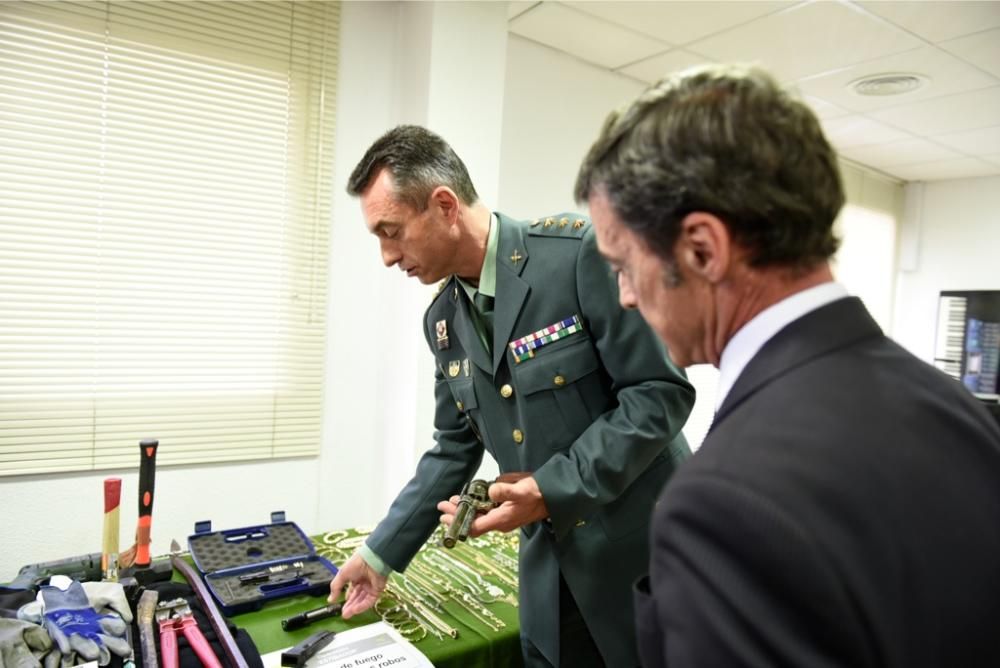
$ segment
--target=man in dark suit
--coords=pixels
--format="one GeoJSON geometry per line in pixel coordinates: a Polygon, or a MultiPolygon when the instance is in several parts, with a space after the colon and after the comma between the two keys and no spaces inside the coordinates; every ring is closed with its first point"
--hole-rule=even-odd
{"type": "Polygon", "coordinates": [[[502,472],[530,473],[518,482],[492,484],[488,494],[500,505],[475,521],[472,534],[520,529],[520,621],[524,661],[531,666],[637,666],[630,583],[647,569],[649,523],[653,504],[665,481],[690,452],[681,431],[694,401],[693,388],[670,362],[658,339],[637,314],[620,308],[615,281],[598,253],[590,221],[568,214],[523,223],[493,212],[480,202],[463,162],[440,137],[419,126],[399,126],[374,142],[349,179],[348,191],[359,196],[367,226],[378,238],[385,265],[398,267],[424,283],[443,281],[425,316],[425,336],[436,361],[435,447],[422,456],[415,474],[358,553],[345,563],[331,585],[331,601],[350,582],[345,617],[371,607],[384,587],[389,571],[402,571],[441,520],[451,523],[459,490],[477,471],[485,450],[495,458],[502,472]]]}
{"type": "Polygon", "coordinates": [[[575,192],[589,204],[601,251],[618,272],[622,305],[637,307],[662,338],[678,365],[710,363],[720,368],[720,401],[711,430],[696,455],[668,483],[654,513],[650,576],[636,586],[640,654],[646,667],[786,666],[931,668],[1000,666],[1000,429],[963,387],[886,338],[861,303],[833,280],[829,260],[837,248],[832,226],[844,199],[835,156],[812,112],[758,68],[710,66],[667,77],[608,120],[581,167],[575,192]]]}

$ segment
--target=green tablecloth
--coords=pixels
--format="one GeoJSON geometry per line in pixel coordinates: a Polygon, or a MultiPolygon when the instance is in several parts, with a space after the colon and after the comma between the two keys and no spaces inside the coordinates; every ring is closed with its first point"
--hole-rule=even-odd
{"type": "MultiPolygon", "coordinates": [[[[445,635],[442,641],[430,634],[422,639],[413,641],[415,646],[439,668],[476,668],[522,666],[517,608],[502,600],[483,605],[507,625],[498,631],[490,629],[453,601],[444,603],[444,612],[435,611],[446,623],[458,630],[459,634],[455,640],[445,635]]],[[[267,602],[261,610],[234,616],[232,620],[239,626],[245,628],[254,640],[262,655],[294,645],[318,630],[327,629],[339,631],[379,621],[380,617],[372,610],[346,621],[339,617],[322,620],[297,631],[285,632],[280,625],[282,619],[325,605],[325,598],[299,595],[267,602]]],[[[509,540],[487,543],[485,539],[476,539],[446,551],[452,558],[458,558],[475,570],[487,581],[502,588],[505,594],[517,599],[517,591],[482,567],[476,567],[470,558],[473,553],[502,567],[496,552],[516,561],[516,543],[509,540]]],[[[312,538],[318,553],[339,565],[362,537],[356,529],[317,535],[312,538]]],[[[436,546],[436,535],[413,561],[426,565],[448,581],[458,585],[460,580],[453,580],[425,554],[429,550],[445,550],[436,546]]],[[[403,588],[401,576],[395,573],[390,580],[390,586],[403,588]]],[[[516,583],[517,573],[505,567],[505,571],[516,583]]]]}

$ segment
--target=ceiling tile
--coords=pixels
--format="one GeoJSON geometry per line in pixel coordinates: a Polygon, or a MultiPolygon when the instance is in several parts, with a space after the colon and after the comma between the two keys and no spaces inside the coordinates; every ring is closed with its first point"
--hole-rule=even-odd
{"type": "Polygon", "coordinates": [[[994,126],[1000,118],[1000,85],[989,88],[942,97],[911,104],[873,112],[868,115],[873,118],[922,136],[929,136],[994,126]]]}
{"type": "Polygon", "coordinates": [[[923,45],[919,39],[849,4],[830,2],[804,3],[686,46],[687,50],[704,55],[721,62],[757,60],[782,80],[790,81],[891,54],[913,49],[923,45]]]}
{"type": "Polygon", "coordinates": [[[851,115],[844,117],[821,120],[826,137],[838,150],[850,147],[888,142],[912,138],[906,133],[860,115],[851,115]]]}
{"type": "Polygon", "coordinates": [[[924,139],[912,138],[879,144],[848,147],[843,148],[838,152],[843,156],[860,163],[880,169],[906,164],[944,160],[964,157],[950,149],[924,139]]]}
{"type": "Polygon", "coordinates": [[[908,181],[928,181],[948,179],[969,178],[996,175],[1000,175],[1000,165],[994,164],[974,158],[959,158],[949,160],[897,166],[884,170],[891,174],[908,181]]]}
{"type": "MultiPolygon", "coordinates": [[[[957,133],[935,136],[933,140],[954,148],[968,155],[980,156],[1000,153],[1000,126],[984,128],[957,133]]],[[[1000,124],[1000,117],[996,120],[1000,124]]]]}
{"type": "Polygon", "coordinates": [[[819,97],[803,94],[798,90],[801,97],[812,109],[819,119],[830,119],[848,115],[850,112],[819,97]]]}
{"type": "Polygon", "coordinates": [[[664,54],[660,54],[618,70],[619,72],[650,83],[654,83],[667,74],[687,68],[691,66],[707,62],[705,58],[691,54],[683,50],[675,49],[664,54]]]}
{"type": "Polygon", "coordinates": [[[794,2],[760,1],[664,2],[637,2],[625,0],[621,1],[572,2],[566,3],[585,12],[676,45],[684,44],[738,25],[795,4],[794,2]]]}
{"type": "Polygon", "coordinates": [[[996,28],[942,43],[940,46],[971,64],[981,68],[1000,78],[1000,28],[996,28]]]}
{"type": "Polygon", "coordinates": [[[937,162],[921,163],[910,165],[893,167],[889,172],[898,177],[910,181],[920,180],[929,181],[950,179],[971,178],[1000,175],[1000,166],[975,158],[962,158],[958,159],[937,162]]]}
{"type": "Polygon", "coordinates": [[[995,27],[1000,27],[1000,2],[975,0],[971,1],[949,0],[945,1],[909,1],[899,2],[871,1],[857,3],[864,9],[880,16],[932,42],[937,42],[995,27]]]}
{"type": "Polygon", "coordinates": [[[868,111],[995,85],[1000,82],[995,77],[991,76],[936,47],[927,46],[913,50],[880,58],[830,73],[798,81],[797,85],[803,92],[821,97],[847,109],[858,111],[868,111]],[[849,88],[850,83],[863,77],[890,73],[909,73],[924,75],[928,80],[922,88],[902,95],[876,96],[859,95],[849,88]]]}
{"type": "Polygon", "coordinates": [[[613,69],[626,65],[667,50],[669,46],[661,42],[558,3],[544,3],[512,19],[509,24],[510,31],[521,36],[566,52],[589,62],[613,69]]]}

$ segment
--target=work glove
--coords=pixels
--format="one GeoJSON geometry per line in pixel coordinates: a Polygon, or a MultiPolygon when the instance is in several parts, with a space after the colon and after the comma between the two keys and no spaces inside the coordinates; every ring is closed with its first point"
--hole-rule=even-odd
{"type": "Polygon", "coordinates": [[[133,620],[133,615],[122,586],[119,582],[83,582],[82,586],[92,607],[99,613],[105,614],[116,613],[125,622],[130,624],[133,620]]]}
{"type": "Polygon", "coordinates": [[[0,668],[40,668],[39,658],[48,652],[53,645],[48,632],[43,627],[36,624],[15,619],[0,618],[0,668]]]}
{"type": "MultiPolygon", "coordinates": [[[[85,582],[81,583],[91,607],[99,613],[104,614],[116,613],[127,623],[132,623],[133,615],[122,586],[119,582],[85,582]]],[[[42,625],[44,608],[40,592],[35,600],[25,604],[17,610],[16,618],[42,625]]],[[[58,575],[51,578],[50,585],[65,590],[73,580],[66,576],[58,575]]]]}
{"type": "Polygon", "coordinates": [[[65,590],[51,585],[41,587],[40,592],[44,608],[43,624],[62,655],[64,666],[67,659],[73,652],[86,661],[97,660],[102,667],[110,662],[111,653],[124,657],[131,655],[131,648],[124,636],[128,625],[116,614],[99,614],[92,606],[82,585],[73,580],[65,590]]]}

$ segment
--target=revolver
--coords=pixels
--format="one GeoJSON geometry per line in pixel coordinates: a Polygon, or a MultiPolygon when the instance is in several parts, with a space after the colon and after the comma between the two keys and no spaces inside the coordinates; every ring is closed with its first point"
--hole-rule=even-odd
{"type": "Polygon", "coordinates": [[[453,521],[446,531],[441,540],[441,546],[452,549],[458,542],[467,540],[472,523],[476,516],[493,508],[496,504],[490,500],[488,493],[489,484],[486,480],[476,479],[465,484],[461,491],[456,513],[453,521]]]}

